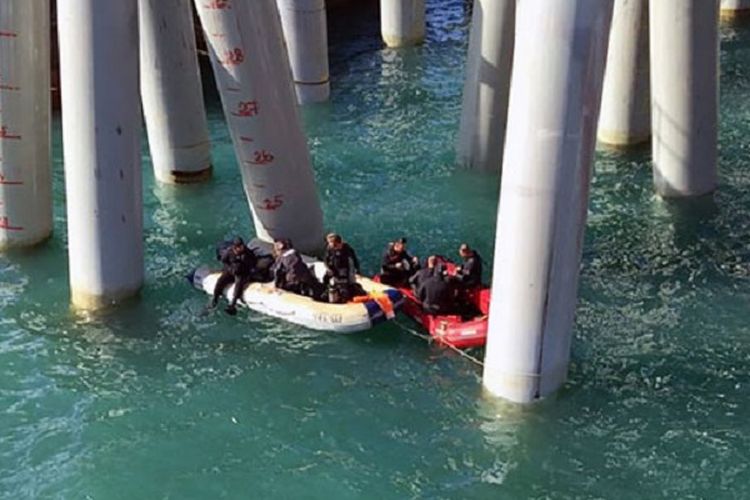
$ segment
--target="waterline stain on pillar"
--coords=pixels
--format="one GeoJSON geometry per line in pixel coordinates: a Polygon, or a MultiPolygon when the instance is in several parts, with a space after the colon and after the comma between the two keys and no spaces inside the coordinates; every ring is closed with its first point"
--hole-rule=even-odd
{"type": "Polygon", "coordinates": [[[650,37],[651,71],[654,184],[657,194],[664,197],[700,196],[712,192],[717,184],[718,139],[719,66],[718,0],[682,0],[672,2],[650,1],[650,37]]]}
{"type": "Polygon", "coordinates": [[[327,26],[325,0],[277,0],[294,79],[297,98],[299,104],[303,104],[328,101],[330,93],[330,88],[327,31],[327,26]]]}
{"type": "Polygon", "coordinates": [[[750,0],[721,0],[720,7],[720,16],[723,21],[745,20],[750,19],[750,0]]]}
{"type": "Polygon", "coordinates": [[[163,183],[180,184],[201,182],[211,178],[210,145],[201,79],[198,65],[191,0],[139,0],[141,87],[144,115],[147,128],[150,151],[156,179],[163,183]]]}
{"type": "Polygon", "coordinates": [[[383,40],[388,47],[395,48],[417,45],[424,42],[426,26],[425,0],[380,0],[381,33],[383,40]]]}
{"type": "Polygon", "coordinates": [[[138,60],[138,17],[137,0],[119,0],[115,2],[103,2],[99,0],[59,0],[57,12],[60,48],[63,141],[67,212],[69,269],[72,304],[76,308],[97,309],[114,304],[136,295],[142,286],[144,273],[141,164],[140,147],[141,125],[138,60]]]}
{"type": "Polygon", "coordinates": [[[488,334],[483,377],[484,386],[490,394],[521,403],[527,403],[551,394],[563,384],[567,375],[588,198],[612,9],[612,0],[524,0],[517,5],[517,24],[508,119],[508,128],[502,175],[488,334]]]}
{"type": "Polygon", "coordinates": [[[646,143],[651,135],[649,51],[648,0],[615,0],[614,10],[609,44],[607,68],[605,73],[604,86],[598,129],[598,139],[601,144],[617,148],[625,148],[646,143]]]}

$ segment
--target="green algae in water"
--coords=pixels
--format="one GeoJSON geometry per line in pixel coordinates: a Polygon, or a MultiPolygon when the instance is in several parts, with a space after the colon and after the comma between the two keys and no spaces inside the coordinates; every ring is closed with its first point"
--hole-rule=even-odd
{"type": "MultiPolygon", "coordinates": [[[[235,232],[250,233],[251,224],[227,132],[216,100],[209,103],[216,175],[211,184],[174,188],[156,185],[145,164],[146,286],[139,300],[99,318],[76,316],[69,309],[59,121],[55,129],[56,214],[54,239],[33,252],[0,258],[0,498],[391,498],[414,497],[463,498],[742,498],[750,496],[748,399],[750,383],[750,138],[750,29],[723,30],[720,187],[713,201],[670,205],[653,197],[648,152],[620,155],[599,153],[592,190],[569,384],[553,399],[522,410],[481,398],[480,372],[465,360],[408,334],[416,327],[404,318],[354,338],[316,333],[255,314],[198,316],[206,298],[188,287],[183,276],[195,264],[210,261],[214,242],[235,232]]],[[[332,29],[332,103],[306,109],[305,118],[328,226],[344,234],[358,249],[367,271],[374,271],[385,240],[406,233],[416,253],[454,253],[460,240],[473,241],[487,259],[491,258],[499,178],[460,171],[452,165],[468,25],[463,0],[432,3],[427,45],[403,51],[380,50],[374,13],[345,35],[332,29]]]]}

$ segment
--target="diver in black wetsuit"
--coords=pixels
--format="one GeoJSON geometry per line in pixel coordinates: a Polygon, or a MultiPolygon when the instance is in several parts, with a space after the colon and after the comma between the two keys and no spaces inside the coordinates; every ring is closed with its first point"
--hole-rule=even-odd
{"type": "Polygon", "coordinates": [[[322,284],[317,280],[313,273],[305,263],[298,251],[293,248],[290,240],[287,239],[275,240],[274,247],[274,251],[276,259],[272,269],[275,287],[297,294],[310,297],[316,300],[320,300],[323,294],[324,289],[322,284]]]}
{"type": "Polygon", "coordinates": [[[442,275],[444,271],[444,267],[437,256],[432,255],[427,258],[426,265],[427,266],[420,269],[409,278],[409,283],[415,295],[418,296],[420,292],[421,287],[427,280],[429,278],[436,274],[442,275]]]}
{"type": "Polygon", "coordinates": [[[356,296],[367,294],[357,282],[356,275],[360,273],[359,261],[354,250],[348,243],[344,242],[340,235],[332,233],[326,236],[327,246],[325,261],[327,270],[324,281],[328,286],[328,300],[332,303],[345,303],[356,296]]]}
{"type": "Polygon", "coordinates": [[[421,304],[424,311],[430,314],[434,314],[443,315],[450,314],[455,310],[456,290],[452,283],[443,276],[442,272],[437,271],[430,274],[420,283],[417,293],[417,297],[421,304]]]}
{"type": "Polygon", "coordinates": [[[464,290],[469,290],[474,288],[478,288],[482,286],[482,261],[481,257],[476,250],[471,249],[468,244],[462,243],[459,248],[459,254],[463,260],[463,264],[457,268],[455,279],[464,290]]]}
{"type": "Polygon", "coordinates": [[[233,282],[234,284],[234,294],[229,306],[225,309],[228,314],[232,315],[236,314],[236,307],[237,301],[241,298],[245,288],[253,279],[257,259],[253,251],[248,248],[240,237],[236,237],[230,245],[222,246],[216,251],[223,265],[222,272],[215,286],[211,307],[215,308],[225,288],[233,282]]]}
{"type": "Polygon", "coordinates": [[[406,250],[406,238],[400,238],[394,242],[390,243],[382,258],[381,271],[380,278],[382,283],[392,286],[406,286],[410,277],[419,269],[419,259],[415,256],[411,256],[406,250]]]}

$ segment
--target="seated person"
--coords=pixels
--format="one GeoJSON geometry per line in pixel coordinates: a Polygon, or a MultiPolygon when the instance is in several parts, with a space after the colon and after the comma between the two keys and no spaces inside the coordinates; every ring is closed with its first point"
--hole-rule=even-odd
{"type": "Polygon", "coordinates": [[[420,302],[424,311],[429,314],[444,315],[451,314],[455,308],[456,291],[452,283],[443,276],[442,273],[434,272],[423,280],[419,287],[417,297],[420,302]]]}
{"type": "Polygon", "coordinates": [[[236,314],[236,304],[238,300],[242,298],[243,291],[249,283],[253,281],[256,263],[256,256],[245,244],[241,237],[236,237],[230,245],[222,245],[217,250],[217,255],[220,259],[223,265],[222,272],[215,285],[211,307],[216,307],[221,296],[225,288],[232,283],[234,283],[234,294],[229,306],[226,308],[226,312],[231,315],[236,314]]]}
{"type": "Polygon", "coordinates": [[[406,238],[400,238],[394,242],[390,243],[382,259],[380,278],[382,283],[392,286],[406,286],[410,277],[419,269],[419,259],[415,256],[411,256],[406,250],[406,238]]]}
{"type": "Polygon", "coordinates": [[[276,287],[293,293],[310,297],[317,300],[322,296],[323,292],[322,284],[316,279],[313,273],[304,261],[298,251],[293,248],[290,240],[286,239],[276,240],[274,244],[274,252],[276,259],[272,269],[274,281],[276,287]]]}
{"type": "Polygon", "coordinates": [[[455,277],[455,281],[465,290],[482,287],[482,261],[481,257],[476,250],[471,249],[466,243],[462,243],[459,248],[459,254],[463,260],[463,264],[457,267],[455,277]]]}
{"type": "Polygon", "coordinates": [[[355,252],[351,246],[342,239],[340,235],[332,233],[327,236],[327,247],[325,259],[327,270],[324,281],[329,285],[328,301],[332,303],[346,303],[354,297],[360,295],[367,295],[355,278],[360,273],[359,262],[355,252]]]}
{"type": "Polygon", "coordinates": [[[425,268],[422,268],[417,271],[410,277],[408,281],[415,295],[418,295],[421,285],[430,277],[435,273],[442,274],[443,268],[439,261],[438,257],[434,255],[430,255],[427,259],[425,268]]]}

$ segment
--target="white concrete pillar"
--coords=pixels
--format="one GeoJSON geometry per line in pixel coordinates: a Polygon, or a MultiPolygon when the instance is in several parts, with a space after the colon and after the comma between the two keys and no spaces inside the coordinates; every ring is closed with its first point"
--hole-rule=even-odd
{"type": "Polygon", "coordinates": [[[649,140],[651,133],[649,56],[648,0],[615,0],[603,94],[598,130],[598,138],[601,143],[616,147],[624,147],[640,144],[649,140]]]}
{"type": "Polygon", "coordinates": [[[514,41],[516,0],[475,0],[466,70],[457,154],[459,164],[480,170],[500,172],[506,127],[508,99],[510,87],[514,41]]]}
{"type": "Polygon", "coordinates": [[[387,46],[394,48],[415,45],[422,43],[425,37],[425,0],[380,0],[381,35],[387,46]]]}
{"type": "Polygon", "coordinates": [[[158,181],[173,184],[192,183],[207,180],[211,174],[210,143],[203,97],[203,92],[198,63],[191,0],[139,0],[141,93],[151,155],[155,176],[158,181]]]}
{"type": "Polygon", "coordinates": [[[745,17],[750,15],[750,0],[721,0],[720,7],[720,12],[722,20],[733,20],[740,17],[745,17]]]}
{"type": "Polygon", "coordinates": [[[206,37],[217,83],[254,220],[257,236],[268,241],[280,237],[291,238],[297,248],[303,251],[313,251],[320,249],[323,236],[322,214],[316,189],[309,153],[298,114],[287,53],[283,38],[280,17],[274,0],[196,0],[196,5],[206,37]]]}
{"type": "Polygon", "coordinates": [[[484,385],[490,394],[516,402],[527,403],[550,394],[566,380],[577,291],[577,285],[595,143],[596,127],[602,88],[613,0],[525,0],[518,3],[516,37],[495,251],[492,298],[484,370],[484,385]]]}
{"type": "Polygon", "coordinates": [[[298,103],[303,104],[328,101],[330,93],[327,28],[325,0],[277,0],[292,70],[298,103]]]}
{"type": "Polygon", "coordinates": [[[52,231],[50,108],[50,25],[49,2],[45,0],[1,0],[0,5],[0,249],[31,246],[48,238],[52,231]]]}
{"type": "Polygon", "coordinates": [[[654,181],[656,192],[663,197],[678,197],[702,195],[714,191],[717,180],[718,103],[719,99],[718,73],[719,55],[718,18],[719,0],[671,0],[650,2],[650,34],[654,181]]]}
{"type": "Polygon", "coordinates": [[[137,0],[102,1],[98,0],[58,0],[58,21],[60,57],[63,137],[66,192],[70,283],[73,305],[80,308],[93,309],[113,304],[137,293],[143,282],[142,198],[140,149],[141,117],[139,94],[138,17],[137,0]]]}

